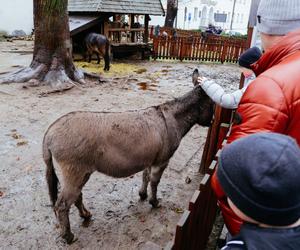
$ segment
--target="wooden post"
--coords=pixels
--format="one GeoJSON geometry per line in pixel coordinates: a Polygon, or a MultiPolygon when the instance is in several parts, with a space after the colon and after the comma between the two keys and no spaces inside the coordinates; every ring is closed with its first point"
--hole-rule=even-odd
{"type": "Polygon", "coordinates": [[[214,116],[214,120],[208,131],[206,142],[203,151],[199,172],[203,174],[207,173],[208,169],[218,150],[218,146],[219,142],[218,143],[220,128],[221,123],[226,123],[230,124],[231,122],[232,110],[222,108],[221,106],[217,105],[215,111],[214,116]]]}
{"type": "Polygon", "coordinates": [[[248,26],[247,37],[247,48],[250,48],[251,47],[251,43],[253,34],[253,27],[248,26]]]}
{"type": "MultiPolygon", "coordinates": [[[[130,17],[130,29],[132,29],[134,22],[134,14],[131,14],[130,17]]],[[[131,34],[131,42],[135,42],[135,32],[132,31],[131,34]]]]}
{"type": "Polygon", "coordinates": [[[104,21],[104,25],[103,32],[106,37],[109,38],[109,30],[108,32],[109,27],[107,26],[109,26],[108,21],[104,21]]]}
{"type": "Polygon", "coordinates": [[[144,41],[142,42],[147,43],[148,43],[149,39],[149,19],[150,19],[148,14],[146,14],[144,20],[144,30],[145,28],[144,33],[144,41]]]}

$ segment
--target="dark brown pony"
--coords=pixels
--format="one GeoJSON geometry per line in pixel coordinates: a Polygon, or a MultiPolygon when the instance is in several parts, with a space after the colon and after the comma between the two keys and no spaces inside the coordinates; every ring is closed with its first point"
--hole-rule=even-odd
{"type": "Polygon", "coordinates": [[[100,61],[100,54],[104,59],[105,63],[104,70],[108,71],[110,67],[110,44],[108,39],[104,35],[93,33],[91,33],[86,36],[85,40],[86,50],[86,56],[88,56],[88,62],[91,62],[91,57],[94,52],[97,56],[97,62],[99,65],[100,61]]]}

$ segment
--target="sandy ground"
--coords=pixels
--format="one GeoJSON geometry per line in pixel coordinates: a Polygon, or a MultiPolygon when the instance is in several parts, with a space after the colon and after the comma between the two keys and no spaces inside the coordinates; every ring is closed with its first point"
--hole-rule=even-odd
{"type": "MultiPolygon", "coordinates": [[[[180,146],[172,158],[167,169],[162,177],[157,196],[161,199],[161,207],[153,210],[148,202],[139,201],[138,190],[141,184],[141,172],[130,178],[116,179],[95,172],[83,190],[84,202],[93,215],[93,219],[88,227],[83,224],[76,209],[72,207],[70,214],[71,228],[78,240],[70,246],[65,245],[60,239],[54,214],[51,209],[45,181],[45,167],[42,160],[41,147],[44,132],[51,123],[67,112],[79,110],[102,111],[119,111],[140,109],[159,104],[183,94],[192,89],[191,75],[194,68],[198,68],[203,75],[216,79],[228,89],[237,88],[240,75],[237,66],[231,65],[170,62],[129,61],[125,62],[113,62],[111,73],[104,75],[106,82],[93,84],[84,88],[74,88],[68,92],[45,95],[46,87],[27,87],[23,84],[0,85],[0,231],[0,249],[142,249],[149,240],[163,246],[174,237],[176,224],[194,191],[198,186],[201,179],[198,170],[207,129],[195,125],[182,141],[180,146]],[[188,176],[192,180],[188,185],[185,180],[188,176]]],[[[16,41],[12,43],[0,42],[0,74],[30,64],[31,58],[32,42],[16,41]]]]}

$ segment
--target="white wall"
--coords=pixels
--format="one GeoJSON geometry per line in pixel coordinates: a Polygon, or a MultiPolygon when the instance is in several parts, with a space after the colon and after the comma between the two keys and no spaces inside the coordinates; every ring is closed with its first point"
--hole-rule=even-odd
{"type": "MultiPolygon", "coordinates": [[[[247,27],[249,18],[249,14],[251,5],[251,1],[249,0],[236,0],[233,19],[232,28],[232,30],[238,32],[242,33],[246,33],[247,31],[247,27]]],[[[234,0],[219,0],[217,5],[216,8],[216,12],[223,13],[228,15],[227,22],[225,23],[215,23],[215,25],[220,26],[225,29],[230,29],[231,20],[232,16],[234,0]]]]}
{"type": "MultiPolygon", "coordinates": [[[[165,16],[154,16],[150,15],[151,20],[150,20],[149,24],[152,25],[157,26],[155,25],[160,25],[161,27],[164,26],[165,20],[165,16]]],[[[165,11],[165,15],[166,14],[167,6],[167,0],[161,0],[162,5],[165,11]]]]}
{"type": "Polygon", "coordinates": [[[11,34],[12,31],[17,30],[22,30],[26,32],[28,34],[30,34],[33,28],[33,0],[1,0],[0,3],[0,31],[3,30],[11,34]]]}

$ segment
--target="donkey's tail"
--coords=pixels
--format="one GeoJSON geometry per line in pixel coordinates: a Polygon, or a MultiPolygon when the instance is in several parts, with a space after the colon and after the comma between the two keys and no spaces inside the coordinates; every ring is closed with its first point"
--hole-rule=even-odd
{"type": "Polygon", "coordinates": [[[110,43],[108,39],[106,39],[105,48],[105,54],[104,58],[105,62],[105,70],[109,71],[110,65],[110,43]]]}
{"type": "Polygon", "coordinates": [[[44,137],[43,148],[43,158],[46,165],[46,177],[48,188],[50,199],[52,203],[53,207],[54,206],[57,200],[58,192],[58,179],[54,169],[51,151],[49,149],[45,142],[45,138],[44,137]]]}

